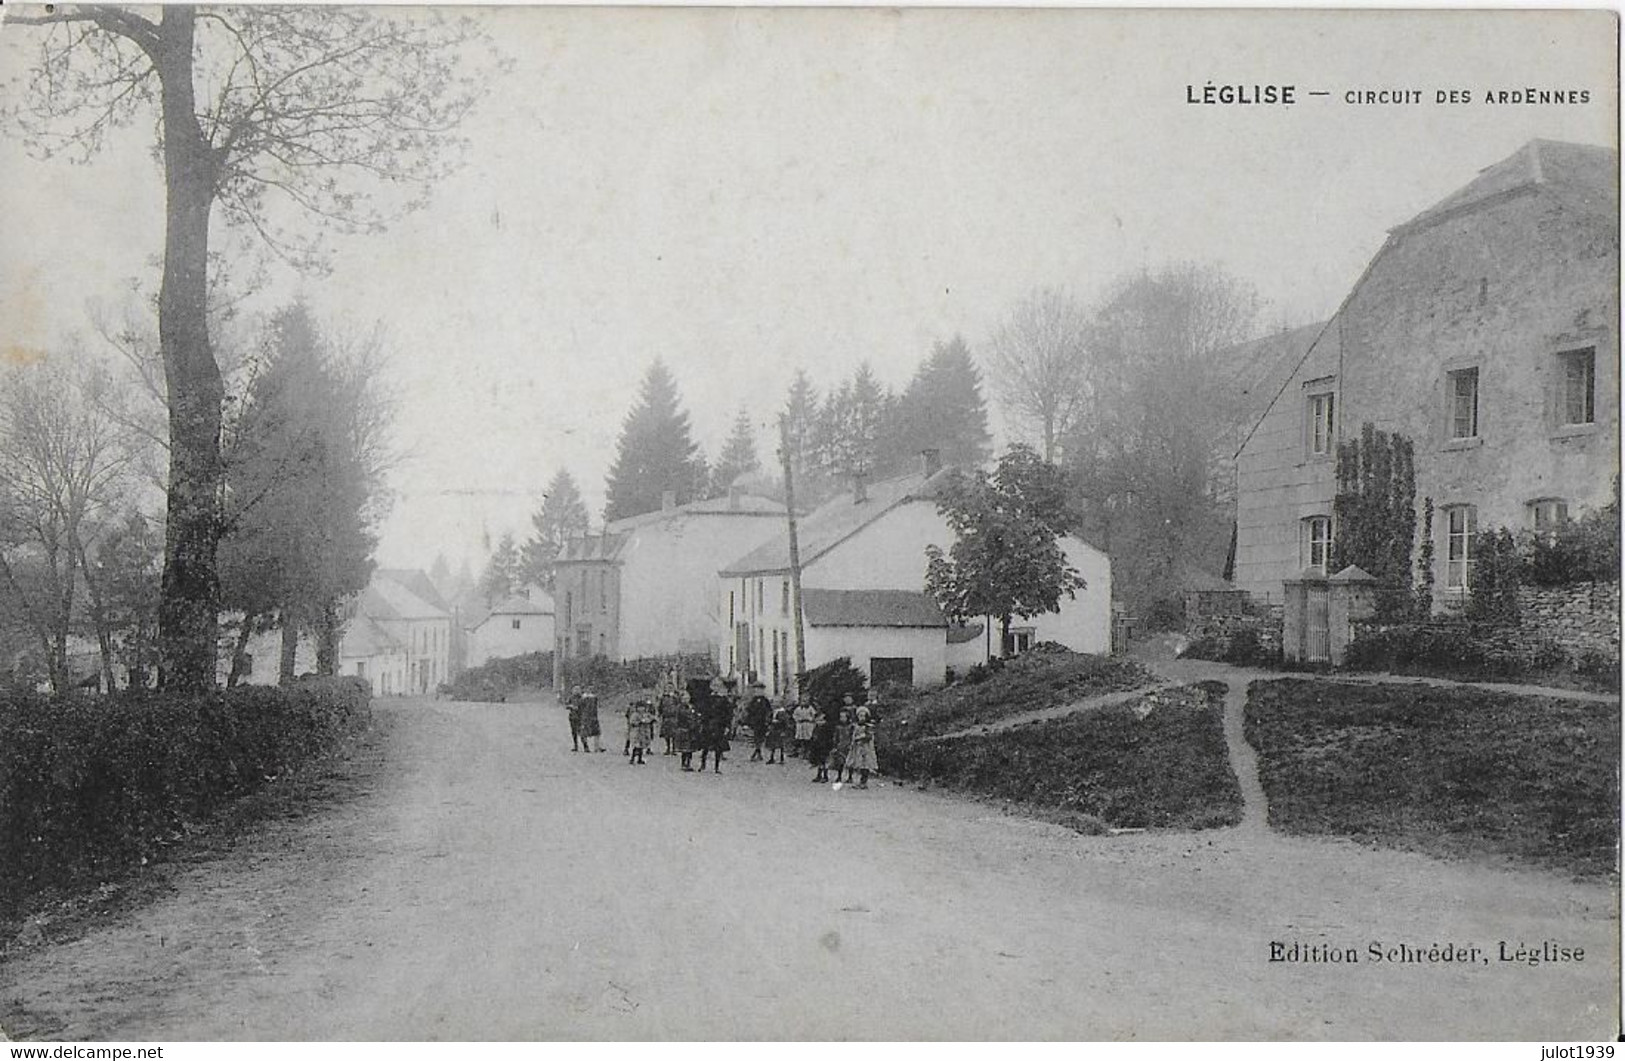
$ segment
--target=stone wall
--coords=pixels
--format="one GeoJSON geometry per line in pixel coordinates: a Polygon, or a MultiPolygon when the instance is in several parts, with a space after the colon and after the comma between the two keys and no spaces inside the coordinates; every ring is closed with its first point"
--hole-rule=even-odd
{"type": "Polygon", "coordinates": [[[1525,632],[1546,638],[1561,647],[1575,659],[1583,655],[1602,655],[1615,660],[1620,659],[1620,583],[1586,583],[1556,587],[1520,586],[1518,604],[1520,626],[1525,632]]]}

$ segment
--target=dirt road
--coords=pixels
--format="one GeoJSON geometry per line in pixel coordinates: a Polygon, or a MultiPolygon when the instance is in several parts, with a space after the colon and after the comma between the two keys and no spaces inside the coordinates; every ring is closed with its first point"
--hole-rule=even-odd
{"type": "Polygon", "coordinates": [[[885,785],[862,792],[811,785],[807,771],[730,759],[721,776],[680,774],[672,757],[631,768],[614,747],[605,755],[572,754],[557,706],[380,702],[385,758],[363,793],[303,820],[276,823],[224,859],[185,868],[170,893],[77,941],[29,949],[0,964],[0,1024],[13,1036],[122,1039],[1097,1038],[1610,1038],[1617,1033],[1615,894],[1603,885],[1248,830],[1087,838],[964,800],[885,785]],[[1373,963],[1371,943],[1478,947],[1487,963],[1373,963]],[[1355,948],[1355,964],[1270,962],[1273,941],[1355,948]],[[1499,961],[1499,944],[1584,948],[1583,962],[1499,961]]]}

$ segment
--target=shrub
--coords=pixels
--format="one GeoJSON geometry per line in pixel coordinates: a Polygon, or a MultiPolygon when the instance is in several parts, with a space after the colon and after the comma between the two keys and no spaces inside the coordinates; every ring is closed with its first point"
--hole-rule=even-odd
{"type": "Polygon", "coordinates": [[[552,683],[552,653],[548,651],[489,660],[479,666],[464,670],[442,688],[451,699],[457,700],[493,702],[503,700],[522,688],[549,688],[552,683]]]}
{"type": "Polygon", "coordinates": [[[602,697],[654,687],[662,675],[675,669],[683,677],[709,676],[715,673],[715,664],[705,652],[634,659],[622,662],[601,655],[583,658],[566,658],[560,667],[563,690],[578,686],[593,689],[602,697]]]}
{"type": "Polygon", "coordinates": [[[855,704],[862,704],[866,697],[867,682],[863,674],[853,666],[849,657],[839,657],[799,675],[798,687],[804,699],[820,709],[839,707],[847,696],[851,696],[855,704]]]}
{"type": "Polygon", "coordinates": [[[244,687],[189,697],[139,690],[110,698],[13,696],[0,703],[0,915],[10,913],[40,890],[96,882],[151,856],[235,798],[248,794],[334,747],[343,736],[365,725],[370,715],[370,689],[356,678],[303,679],[286,688],[244,687]]]}

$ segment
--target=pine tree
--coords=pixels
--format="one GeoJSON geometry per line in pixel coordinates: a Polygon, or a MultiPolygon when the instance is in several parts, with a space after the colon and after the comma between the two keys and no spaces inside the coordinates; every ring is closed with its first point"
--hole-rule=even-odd
{"type": "Polygon", "coordinates": [[[881,385],[866,362],[861,364],[851,379],[846,381],[826,399],[820,414],[816,445],[821,471],[841,481],[857,475],[871,476],[879,469],[881,432],[895,399],[881,385]]]}
{"type": "Polygon", "coordinates": [[[585,535],[589,528],[589,515],[573,477],[566,469],[560,469],[553,477],[545,490],[542,504],[532,518],[534,534],[523,546],[521,568],[523,577],[542,586],[551,594],[554,584],[554,561],[565,539],[585,535]]]}
{"type": "Polygon", "coordinates": [[[758,470],[761,466],[755,447],[755,432],[747,407],[742,404],[736,416],[732,431],[724,446],[715,466],[711,470],[710,496],[725,496],[736,479],[741,475],[758,470]]]}
{"type": "Polygon", "coordinates": [[[909,468],[922,450],[937,450],[943,463],[972,469],[981,466],[989,457],[991,438],[985,401],[981,391],[982,377],[963,338],[956,336],[947,343],[938,342],[897,401],[882,434],[881,463],[893,469],[909,468]]]}
{"type": "Polygon", "coordinates": [[[816,448],[820,407],[818,396],[804,370],[798,369],[789,389],[783,412],[789,444],[792,470],[799,481],[812,472],[816,464],[816,448]]]}
{"type": "Polygon", "coordinates": [[[480,578],[479,588],[487,607],[493,607],[512,594],[519,584],[521,577],[521,560],[515,537],[510,533],[504,533],[480,578]]]}
{"type": "Polygon", "coordinates": [[[678,504],[689,502],[702,493],[707,482],[705,463],[691,437],[688,415],[681,407],[675,381],[662,361],[655,359],[644,379],[638,401],[625,418],[614,463],[606,480],[605,522],[660,509],[664,491],[674,491],[678,504]]]}

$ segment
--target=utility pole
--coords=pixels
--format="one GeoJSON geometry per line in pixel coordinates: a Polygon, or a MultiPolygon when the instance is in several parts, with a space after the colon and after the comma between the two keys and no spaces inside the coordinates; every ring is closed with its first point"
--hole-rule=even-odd
{"type": "Polygon", "coordinates": [[[800,696],[800,676],[805,670],[805,654],[802,603],[801,573],[793,482],[792,459],[789,441],[788,416],[781,414],[779,421],[781,437],[779,451],[785,482],[791,585],[794,640],[794,672],[793,684],[798,700],[800,696]]]}

